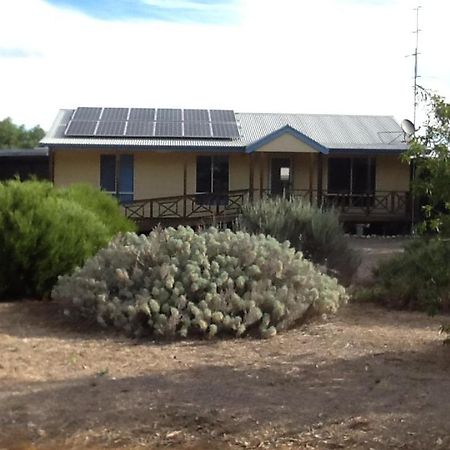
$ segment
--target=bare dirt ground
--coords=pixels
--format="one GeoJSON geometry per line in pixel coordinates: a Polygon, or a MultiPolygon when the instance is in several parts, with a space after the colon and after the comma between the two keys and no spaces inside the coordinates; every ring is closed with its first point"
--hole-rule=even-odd
{"type": "Polygon", "coordinates": [[[167,342],[133,341],[115,333],[66,319],[54,303],[25,302],[0,304],[0,449],[35,450],[120,448],[130,450],[146,448],[203,449],[273,448],[324,449],[450,449],[450,346],[444,346],[438,332],[442,317],[431,318],[422,313],[392,312],[374,306],[350,304],[341,310],[338,315],[282,334],[270,340],[242,339],[167,342]]]}
{"type": "Polygon", "coordinates": [[[387,259],[393,255],[401,253],[405,244],[406,244],[411,240],[408,238],[390,238],[378,237],[364,238],[348,237],[351,247],[360,252],[362,259],[360,266],[354,278],[354,282],[359,285],[364,285],[372,283],[373,276],[372,272],[378,262],[387,259]]]}

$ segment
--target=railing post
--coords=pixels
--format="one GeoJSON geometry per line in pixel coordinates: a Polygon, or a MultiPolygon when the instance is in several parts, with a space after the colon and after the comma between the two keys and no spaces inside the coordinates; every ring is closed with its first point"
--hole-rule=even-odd
{"type": "Polygon", "coordinates": [[[249,157],[249,199],[251,203],[253,201],[254,191],[254,159],[253,154],[250,154],[249,157]]]}
{"type": "Polygon", "coordinates": [[[264,164],[265,158],[263,153],[259,153],[259,182],[260,196],[260,200],[262,200],[264,195],[264,164]]]}
{"type": "Polygon", "coordinates": [[[323,182],[323,162],[322,153],[318,152],[317,164],[317,205],[319,208],[322,206],[323,182]]]}
{"type": "Polygon", "coordinates": [[[395,194],[397,194],[393,191],[391,191],[390,195],[391,205],[390,209],[391,213],[394,213],[395,207],[395,194]]]}
{"type": "Polygon", "coordinates": [[[187,158],[186,153],[183,157],[183,218],[186,218],[187,210],[187,197],[186,199],[187,193],[187,158]]]}
{"type": "Polygon", "coordinates": [[[152,198],[150,201],[150,219],[153,219],[154,213],[153,207],[154,201],[152,198]]]}
{"type": "Polygon", "coordinates": [[[313,204],[313,167],[314,163],[313,158],[313,153],[310,153],[309,156],[309,202],[312,207],[313,204]]]}

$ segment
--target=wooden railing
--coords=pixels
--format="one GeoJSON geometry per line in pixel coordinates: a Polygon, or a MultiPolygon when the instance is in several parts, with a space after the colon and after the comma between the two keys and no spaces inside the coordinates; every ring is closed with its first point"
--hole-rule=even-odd
{"type": "Polygon", "coordinates": [[[325,208],[333,207],[341,213],[346,215],[357,214],[363,214],[369,216],[379,215],[392,216],[408,216],[411,210],[410,197],[409,192],[389,191],[381,191],[373,194],[345,194],[325,193],[323,197],[323,204],[325,208]]]}
{"type": "Polygon", "coordinates": [[[126,216],[133,220],[154,219],[196,219],[209,218],[226,219],[231,217],[235,217],[240,213],[242,206],[249,198],[249,190],[236,190],[219,194],[203,193],[189,194],[185,196],[175,196],[141,200],[137,200],[130,203],[123,204],[126,216]]]}
{"type": "MultiPolygon", "coordinates": [[[[175,220],[184,221],[200,219],[232,220],[240,213],[244,203],[250,201],[256,201],[262,198],[270,198],[274,196],[267,190],[255,190],[251,192],[247,190],[235,190],[220,194],[202,193],[138,200],[122,205],[128,218],[138,221],[147,220],[154,221],[175,220]]],[[[409,192],[399,191],[382,191],[371,194],[342,194],[312,191],[308,190],[292,190],[285,195],[290,198],[301,198],[312,204],[319,204],[326,208],[335,208],[343,219],[359,218],[363,219],[397,217],[403,219],[409,217],[411,208],[409,192]]]]}
{"type": "MultiPolygon", "coordinates": [[[[370,216],[374,215],[409,216],[411,209],[411,200],[410,193],[405,191],[378,191],[374,193],[357,194],[339,193],[332,193],[325,191],[321,191],[319,200],[317,190],[312,191],[305,189],[303,190],[292,190],[285,194],[289,198],[300,198],[313,204],[318,204],[325,208],[333,208],[343,215],[359,215],[364,214],[370,216]]],[[[275,196],[268,190],[263,190],[262,193],[258,189],[253,196],[257,199],[261,198],[272,198],[275,196]]]]}

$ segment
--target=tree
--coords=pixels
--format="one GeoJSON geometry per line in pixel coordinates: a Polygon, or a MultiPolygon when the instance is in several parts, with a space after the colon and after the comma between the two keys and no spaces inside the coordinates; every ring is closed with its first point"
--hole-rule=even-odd
{"type": "Polygon", "coordinates": [[[45,134],[44,130],[39,125],[27,130],[24,125],[17,125],[13,123],[12,119],[8,117],[1,121],[0,122],[0,149],[11,148],[32,148],[36,147],[45,134]]]}
{"type": "Polygon", "coordinates": [[[415,179],[413,185],[414,190],[424,201],[423,209],[425,220],[421,227],[422,231],[432,231],[450,237],[450,104],[446,102],[444,98],[438,95],[430,93],[424,90],[424,99],[428,104],[428,113],[421,133],[414,138],[405,157],[414,159],[415,167],[415,179]]]}

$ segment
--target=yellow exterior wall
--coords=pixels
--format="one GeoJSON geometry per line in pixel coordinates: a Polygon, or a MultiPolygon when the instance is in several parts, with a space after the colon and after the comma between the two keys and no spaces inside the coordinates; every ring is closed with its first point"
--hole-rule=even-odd
{"type": "Polygon", "coordinates": [[[272,141],[260,147],[256,152],[281,152],[304,153],[317,153],[317,151],[290,134],[286,133],[276,138],[272,141]]]}
{"type": "MultiPolygon", "coordinates": [[[[178,153],[136,152],[134,156],[134,195],[136,200],[150,198],[183,195],[183,173],[184,159],[187,164],[187,194],[194,194],[196,190],[196,154],[178,153]]],[[[98,188],[100,183],[100,155],[111,152],[84,150],[80,151],[56,150],[54,154],[54,182],[56,186],[65,186],[78,182],[86,182],[98,188]]],[[[312,185],[313,190],[317,190],[317,153],[279,153],[271,154],[258,152],[253,154],[254,180],[254,190],[259,191],[262,182],[264,191],[270,188],[270,162],[272,157],[290,157],[292,161],[293,173],[293,190],[307,190],[312,185]],[[313,180],[311,184],[309,179],[311,170],[311,159],[313,180]]],[[[410,170],[408,164],[401,162],[398,156],[376,156],[376,191],[409,191],[410,170]]],[[[249,189],[250,155],[232,154],[229,157],[229,190],[249,189]]],[[[323,189],[327,190],[327,157],[323,155],[323,189]]],[[[295,140],[298,146],[299,141],[295,140]]]]}
{"type": "Polygon", "coordinates": [[[191,194],[195,193],[196,174],[196,159],[194,154],[164,153],[148,153],[143,152],[134,154],[135,199],[144,199],[160,197],[183,195],[184,159],[186,159],[187,165],[187,193],[191,194]]]}
{"type": "Polygon", "coordinates": [[[268,189],[269,171],[269,155],[262,153],[253,155],[254,159],[254,189],[259,190],[261,189],[261,178],[262,180],[262,190],[268,189]]]}
{"type": "Polygon", "coordinates": [[[401,161],[399,156],[394,156],[385,155],[376,157],[376,191],[409,191],[410,187],[410,168],[408,164],[401,161]]]}
{"type": "MultiPolygon", "coordinates": [[[[250,172],[250,159],[249,155],[239,154],[233,154],[229,156],[229,190],[240,190],[249,188],[250,172]]],[[[254,170],[254,178],[255,176],[255,168],[254,170]]],[[[254,184],[256,184],[256,180],[254,180],[254,184]]]]}
{"type": "MultiPolygon", "coordinates": [[[[134,196],[135,200],[142,199],[181,195],[183,195],[184,159],[187,164],[187,194],[194,194],[196,190],[196,154],[178,153],[136,152],[134,156],[134,196]]],[[[100,187],[100,154],[112,153],[107,151],[100,152],[87,150],[79,151],[64,151],[55,151],[54,164],[54,181],[56,186],[65,186],[79,182],[87,182],[98,188],[100,187]]],[[[230,190],[248,189],[250,164],[249,166],[249,155],[233,154],[229,156],[229,186],[230,190]]]]}
{"type": "Polygon", "coordinates": [[[60,187],[67,186],[74,183],[83,182],[88,183],[98,188],[100,184],[100,166],[99,153],[94,151],[85,150],[81,151],[54,151],[54,185],[60,187]]]}
{"type": "Polygon", "coordinates": [[[294,155],[293,160],[293,190],[304,190],[310,188],[310,170],[312,173],[313,179],[312,184],[312,188],[314,191],[317,187],[315,183],[316,183],[317,159],[317,155],[311,153],[309,154],[303,153],[294,155]]]}

